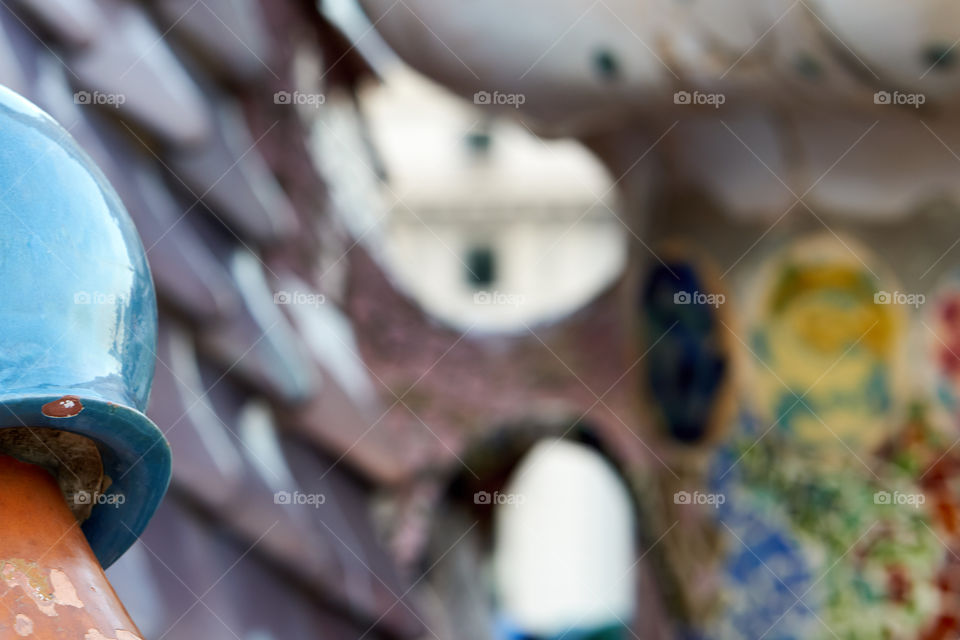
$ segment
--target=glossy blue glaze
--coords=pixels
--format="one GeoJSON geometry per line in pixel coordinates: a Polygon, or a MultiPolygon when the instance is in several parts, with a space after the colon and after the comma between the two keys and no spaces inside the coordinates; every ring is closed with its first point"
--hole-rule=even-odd
{"type": "Polygon", "coordinates": [[[170,449],[160,430],[143,414],[152,382],[156,348],[157,314],[154,290],[145,254],[132,221],[105,177],[62,127],[40,109],[11,91],[0,86],[0,428],[20,426],[47,427],[84,434],[99,444],[106,474],[114,482],[108,493],[124,495],[123,505],[97,505],[83,528],[100,562],[107,567],[126,550],[144,528],[166,490],[170,475],[170,449]],[[78,396],[84,409],[72,417],[50,417],[40,408],[66,395],[78,396]]]}
{"type": "Polygon", "coordinates": [[[691,292],[705,292],[709,290],[692,264],[674,261],[669,265],[653,265],[637,300],[644,320],[641,340],[646,357],[643,362],[650,392],[660,410],[667,432],[673,439],[686,444],[698,444],[708,435],[718,399],[728,375],[729,363],[717,334],[721,329],[717,308],[711,304],[691,299],[691,292]]]}

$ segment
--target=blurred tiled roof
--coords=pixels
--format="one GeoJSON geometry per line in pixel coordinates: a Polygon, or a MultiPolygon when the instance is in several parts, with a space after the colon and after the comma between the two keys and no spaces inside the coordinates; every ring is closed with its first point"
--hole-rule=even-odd
{"type": "Polygon", "coordinates": [[[307,128],[295,105],[276,103],[274,92],[296,90],[295,63],[300,57],[326,61],[331,80],[347,84],[367,68],[310,2],[293,0],[12,0],[0,3],[0,81],[45,108],[80,141],[114,184],[139,228],[157,284],[161,325],[156,376],[149,413],[171,442],[175,464],[171,492],[140,542],[110,570],[111,579],[147,638],[408,638],[424,631],[405,582],[378,541],[369,513],[373,488],[403,476],[390,442],[375,435],[360,447],[352,444],[371,421],[376,399],[362,395],[364,369],[350,348],[350,325],[334,303],[341,295],[318,276],[317,262],[346,249],[345,236],[325,214],[325,189],[307,151],[307,128]],[[324,495],[320,507],[276,504],[276,491],[324,495]],[[281,305],[274,296],[283,291],[323,304],[281,305]]]}

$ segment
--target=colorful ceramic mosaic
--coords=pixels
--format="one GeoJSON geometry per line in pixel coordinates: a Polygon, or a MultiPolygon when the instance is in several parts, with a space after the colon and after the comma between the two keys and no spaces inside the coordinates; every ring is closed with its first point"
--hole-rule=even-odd
{"type": "Polygon", "coordinates": [[[707,637],[718,638],[744,637],[809,638],[818,628],[817,617],[822,608],[823,593],[815,582],[813,561],[782,513],[766,504],[764,498],[740,487],[716,513],[724,539],[719,619],[710,626],[715,630],[707,637]]]}
{"type": "Polygon", "coordinates": [[[872,471],[854,462],[824,470],[804,456],[793,455],[785,434],[771,434],[758,443],[752,438],[743,438],[718,467],[717,490],[724,493],[731,508],[717,511],[720,528],[727,533],[726,547],[734,559],[746,553],[765,565],[764,579],[745,580],[727,564],[725,588],[721,599],[751,603],[742,617],[729,605],[722,608],[725,625],[746,635],[723,633],[717,638],[740,637],[854,638],[917,637],[937,615],[940,605],[938,574],[948,554],[938,537],[936,514],[912,471],[879,460],[872,471]],[[755,615],[784,605],[765,582],[772,580],[782,588],[790,587],[790,614],[770,626],[768,635],[755,634],[755,615]],[[803,611],[815,616],[816,624],[798,630],[796,618],[803,611]],[[794,589],[786,577],[803,574],[810,580],[803,589],[794,589]],[[755,544],[741,532],[751,532],[755,544]]]}
{"type": "Polygon", "coordinates": [[[867,455],[891,435],[895,422],[898,366],[902,356],[905,319],[902,305],[889,303],[890,292],[883,286],[877,274],[881,271],[867,250],[851,241],[826,235],[800,240],[769,260],[749,287],[751,326],[748,342],[755,362],[748,401],[769,424],[791,434],[793,445],[818,447],[821,453],[854,451],[857,455],[867,455]]]}
{"type": "Polygon", "coordinates": [[[721,445],[712,450],[712,462],[703,486],[723,499],[703,510],[717,537],[715,571],[720,575],[713,613],[696,622],[693,636],[708,639],[911,638],[947,640],[960,633],[960,448],[950,449],[960,435],[956,397],[960,386],[960,349],[948,346],[960,339],[960,287],[950,289],[924,316],[886,294],[896,290],[884,269],[861,247],[847,239],[821,236],[800,239],[768,259],[742,300],[748,338],[739,343],[754,365],[741,391],[743,411],[721,445]],[[934,363],[940,383],[939,394],[918,394],[901,379],[911,367],[934,363]],[[936,338],[927,340],[928,349],[913,350],[914,361],[903,357],[909,331],[925,325],[936,338]],[[954,421],[933,421],[935,400],[954,421]]]}
{"type": "Polygon", "coordinates": [[[918,328],[919,342],[925,345],[924,355],[932,365],[933,375],[930,384],[933,389],[936,406],[945,412],[943,416],[945,422],[954,425],[960,425],[960,273],[955,272],[947,275],[936,289],[927,306],[922,328],[918,328]]]}

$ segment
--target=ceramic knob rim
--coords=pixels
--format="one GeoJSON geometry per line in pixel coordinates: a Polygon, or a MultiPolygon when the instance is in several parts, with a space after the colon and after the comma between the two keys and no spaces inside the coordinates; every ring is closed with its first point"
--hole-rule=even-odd
{"type": "Polygon", "coordinates": [[[43,429],[55,429],[78,434],[91,439],[97,446],[102,459],[105,474],[112,482],[81,527],[103,568],[109,567],[137,540],[158,507],[170,483],[172,463],[170,446],[161,430],[145,415],[136,409],[91,395],[81,395],[74,389],[48,390],[36,395],[0,395],[0,429],[26,426],[43,429]],[[65,397],[75,399],[83,408],[75,415],[59,417],[44,409],[61,401],[65,397]]]}

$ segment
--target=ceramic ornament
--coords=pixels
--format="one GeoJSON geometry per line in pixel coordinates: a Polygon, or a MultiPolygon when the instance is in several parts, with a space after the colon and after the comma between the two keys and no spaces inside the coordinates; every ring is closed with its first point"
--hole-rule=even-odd
{"type": "Polygon", "coordinates": [[[734,371],[727,295],[720,286],[713,269],[693,257],[703,253],[673,248],[664,251],[665,261],[651,264],[638,291],[637,302],[640,318],[638,348],[644,355],[641,394],[664,435],[669,441],[686,445],[696,445],[716,440],[732,413],[734,406],[733,386],[734,371]]]}
{"type": "Polygon", "coordinates": [[[761,418],[789,436],[794,445],[826,454],[868,455],[892,434],[901,384],[898,378],[904,341],[906,316],[902,305],[893,301],[894,284],[880,276],[886,274],[866,249],[852,240],[825,234],[797,239],[784,249],[768,258],[758,271],[759,275],[749,285],[749,343],[752,363],[749,399],[761,418]]]}
{"type": "Polygon", "coordinates": [[[940,575],[949,554],[934,531],[940,531],[934,506],[912,472],[905,468],[878,463],[876,477],[858,466],[820,468],[792,450],[787,435],[775,432],[759,441],[754,438],[734,439],[727,450],[716,455],[711,490],[725,497],[716,512],[717,528],[724,541],[717,623],[721,629],[714,638],[761,637],[830,638],[915,637],[937,617],[941,599],[940,575]],[[768,620],[766,628],[757,630],[758,620],[768,620]]]}

